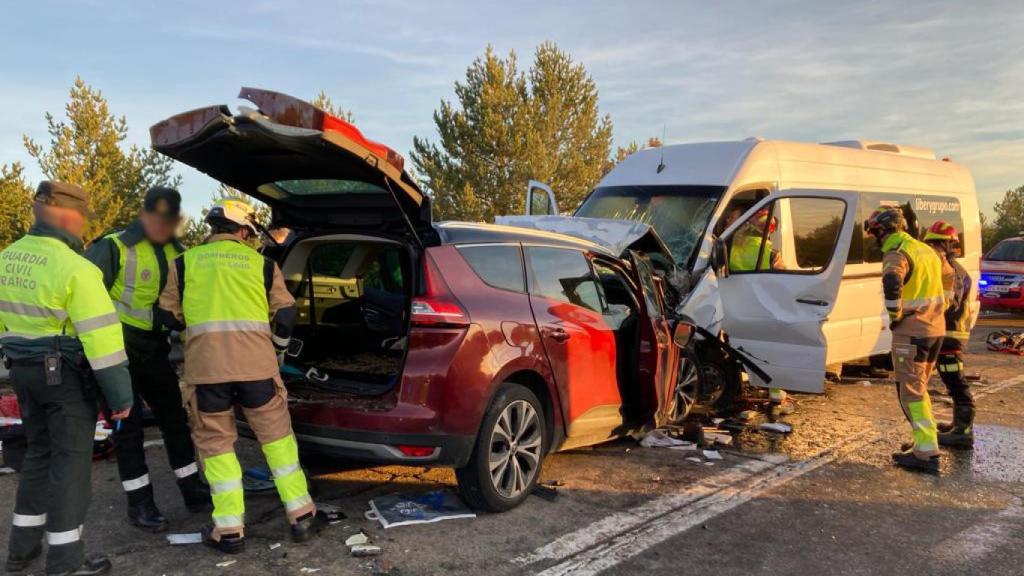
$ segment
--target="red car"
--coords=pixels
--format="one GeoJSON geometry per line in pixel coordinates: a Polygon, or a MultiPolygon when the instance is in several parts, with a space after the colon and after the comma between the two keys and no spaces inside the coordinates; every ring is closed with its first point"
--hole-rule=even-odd
{"type": "Polygon", "coordinates": [[[366,461],[455,467],[461,494],[474,507],[499,511],[514,507],[530,493],[548,452],[601,442],[653,422],[659,424],[674,414],[680,347],[688,343],[692,325],[670,322],[663,313],[661,286],[647,258],[638,252],[616,253],[600,245],[567,236],[519,228],[465,223],[432,223],[429,199],[403,169],[403,159],[389,148],[364,138],[355,127],[294,98],[271,92],[244,88],[240,95],[260,108],[233,116],[224,105],[183,113],[151,127],[154,148],[272,206],[273,225],[293,230],[288,246],[270,246],[299,307],[299,320],[283,373],[289,391],[294,428],[303,450],[366,461]]]}
{"type": "Polygon", "coordinates": [[[979,291],[982,307],[987,310],[1006,310],[1019,312],[1024,311],[1024,293],[1021,288],[1024,284],[1024,236],[1002,240],[984,256],[981,263],[981,278],[979,282],[979,291]]]}

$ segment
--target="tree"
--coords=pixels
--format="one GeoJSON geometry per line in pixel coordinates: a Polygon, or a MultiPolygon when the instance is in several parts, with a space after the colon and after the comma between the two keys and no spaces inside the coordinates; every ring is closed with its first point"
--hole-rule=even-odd
{"type": "MultiPolygon", "coordinates": [[[[260,225],[265,227],[269,225],[271,214],[270,208],[266,204],[256,201],[238,190],[221,183],[218,188],[211,196],[211,205],[219,200],[230,199],[236,199],[244,201],[252,206],[256,213],[256,220],[260,225]]],[[[199,219],[186,216],[179,239],[185,247],[191,247],[201,244],[210,233],[209,226],[204,222],[210,208],[203,208],[199,219]]],[[[250,244],[257,248],[262,242],[258,235],[251,239],[250,244]]]]}
{"type": "Polygon", "coordinates": [[[1014,189],[1007,190],[1002,200],[993,205],[995,216],[993,224],[996,231],[993,240],[997,241],[1009,237],[1020,235],[1024,229],[1024,186],[1020,186],[1014,189]]]}
{"type": "Polygon", "coordinates": [[[23,166],[17,162],[10,165],[0,165],[0,250],[26,233],[32,222],[31,211],[31,203],[32,189],[23,177],[23,166]]]}
{"type": "MultiPolygon", "coordinates": [[[[641,149],[641,145],[636,141],[631,141],[626,147],[621,146],[617,147],[615,154],[608,161],[602,173],[602,176],[606,174],[619,163],[626,159],[629,156],[641,149]]],[[[661,147],[663,144],[660,138],[652,136],[648,138],[643,148],[654,148],[661,147]]]]}
{"type": "Polygon", "coordinates": [[[65,110],[66,120],[58,120],[49,112],[45,116],[51,141],[44,147],[24,135],[23,140],[29,155],[36,159],[45,178],[75,183],[90,193],[90,206],[97,216],[90,222],[85,238],[92,239],[107,231],[122,227],[129,223],[136,213],[146,190],[156,185],[176,187],[180,184],[180,177],[172,175],[173,160],[147,147],[141,148],[133,145],[125,149],[123,143],[127,136],[128,128],[125,118],[113,116],[101,92],[92,88],[80,78],[76,78],[65,110]]]}
{"type": "Polygon", "coordinates": [[[528,72],[520,72],[514,51],[501,60],[490,47],[467,68],[465,83],[455,83],[456,103],[443,101],[433,115],[439,138],[438,144],[415,137],[411,157],[415,170],[432,196],[436,217],[469,220],[492,220],[495,215],[518,213],[521,209],[527,182],[530,178],[547,182],[556,191],[563,208],[572,209],[597,182],[608,160],[613,127],[610,118],[599,114],[597,87],[582,64],[576,63],[553,43],[543,43],[536,49],[532,66],[528,72]]]}
{"type": "Polygon", "coordinates": [[[327,95],[325,91],[321,90],[320,93],[310,102],[315,106],[328,113],[349,123],[354,123],[354,117],[351,112],[334,104],[331,98],[327,95]]]}

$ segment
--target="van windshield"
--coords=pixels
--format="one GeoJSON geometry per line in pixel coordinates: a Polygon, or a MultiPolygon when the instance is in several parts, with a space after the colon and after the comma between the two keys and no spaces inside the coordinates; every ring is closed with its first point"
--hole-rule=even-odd
{"type": "Polygon", "coordinates": [[[574,216],[597,218],[623,219],[641,222],[652,226],[671,251],[675,261],[681,265],[690,266],[695,251],[699,246],[715,208],[726,188],[717,186],[609,186],[595,189],[577,210],[574,216]]]}
{"type": "Polygon", "coordinates": [[[996,245],[983,259],[993,261],[1001,261],[1024,262],[1024,240],[1004,240],[996,245]]]}

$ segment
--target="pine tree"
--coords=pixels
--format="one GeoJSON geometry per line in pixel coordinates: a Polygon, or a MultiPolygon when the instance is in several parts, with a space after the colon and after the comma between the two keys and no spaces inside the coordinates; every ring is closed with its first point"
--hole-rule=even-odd
{"type": "MultiPolygon", "coordinates": [[[[257,201],[238,190],[221,183],[218,188],[211,196],[210,203],[211,207],[217,200],[232,199],[238,199],[244,201],[254,208],[256,215],[256,220],[261,226],[268,227],[271,216],[271,210],[266,204],[257,201]]],[[[186,217],[179,239],[185,247],[191,247],[201,244],[209,234],[209,227],[204,220],[209,211],[208,207],[202,209],[200,218],[186,217]]],[[[263,243],[259,234],[251,238],[250,244],[255,247],[263,243]]]]}
{"type": "Polygon", "coordinates": [[[354,117],[351,111],[347,110],[335,105],[330,97],[322,90],[310,103],[331,115],[350,123],[354,123],[354,117]]]}
{"type": "Polygon", "coordinates": [[[0,165],[0,250],[25,234],[32,222],[31,211],[31,203],[32,189],[25,180],[23,174],[23,166],[17,162],[10,165],[0,165]]]}

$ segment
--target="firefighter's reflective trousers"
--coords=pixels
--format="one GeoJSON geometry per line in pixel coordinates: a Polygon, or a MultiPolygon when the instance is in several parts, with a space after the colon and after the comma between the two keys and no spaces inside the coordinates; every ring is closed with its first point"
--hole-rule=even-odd
{"type": "Polygon", "coordinates": [[[299,461],[297,444],[291,426],[284,386],[278,377],[261,381],[190,385],[186,387],[185,394],[193,422],[192,436],[202,462],[206,478],[210,486],[214,506],[213,519],[217,534],[242,534],[244,529],[244,498],[241,467],[234,451],[237,434],[234,407],[239,406],[260,443],[290,524],[316,511],[299,461]]]}
{"type": "Polygon", "coordinates": [[[939,455],[936,423],[932,410],[928,389],[928,383],[939,353],[942,337],[918,337],[901,334],[898,328],[893,334],[892,352],[899,400],[902,409],[912,429],[914,455],[922,459],[939,455]]]}
{"type": "Polygon", "coordinates": [[[955,406],[974,406],[974,399],[964,374],[963,345],[961,341],[947,336],[943,340],[937,364],[940,377],[945,385],[955,406]]]}

